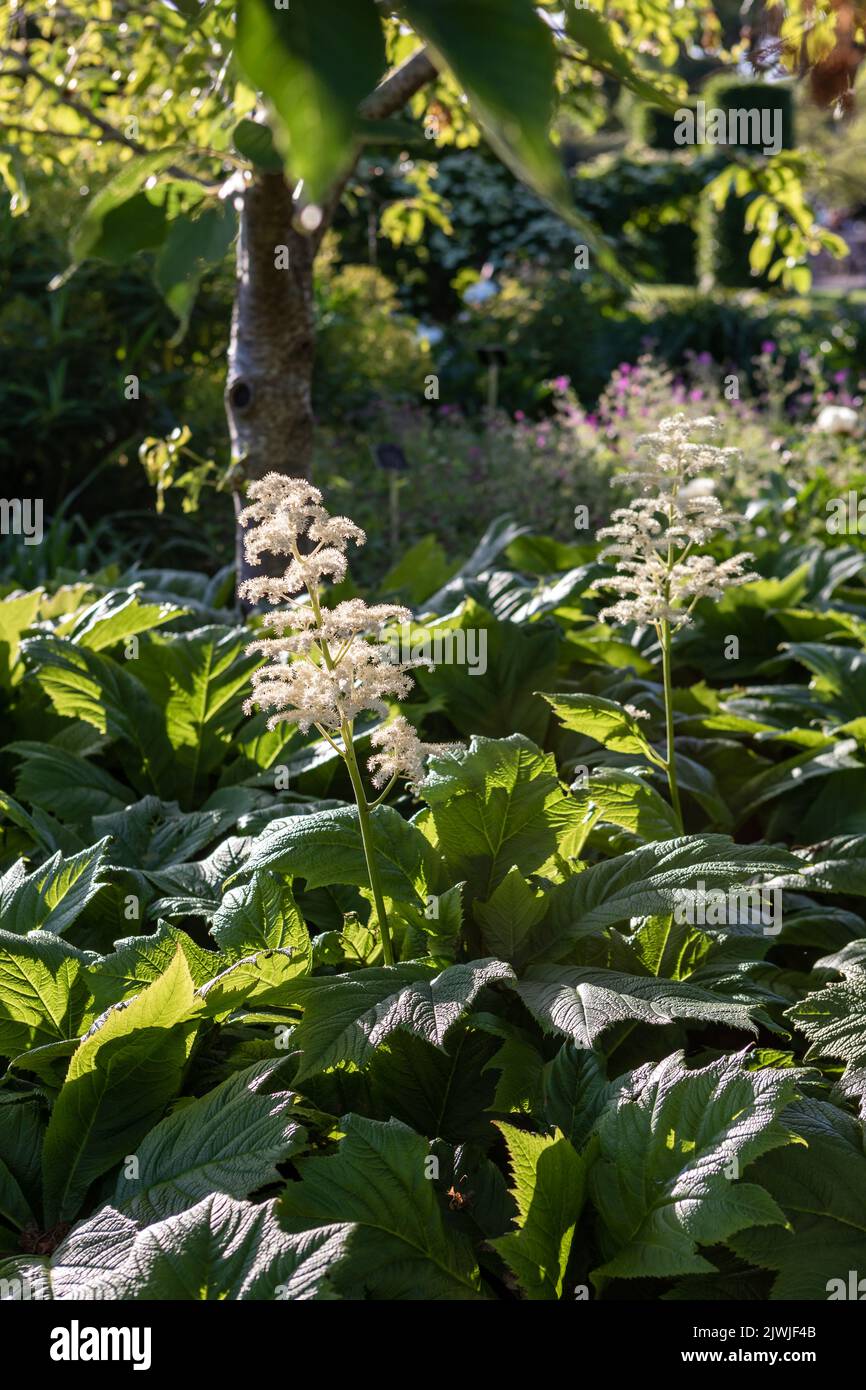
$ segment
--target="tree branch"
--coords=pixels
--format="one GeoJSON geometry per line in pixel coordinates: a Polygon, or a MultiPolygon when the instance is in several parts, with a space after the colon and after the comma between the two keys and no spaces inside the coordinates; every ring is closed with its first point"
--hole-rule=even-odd
{"type": "Polygon", "coordinates": [[[360,113],[365,119],[378,120],[385,119],[402,108],[415,93],[438,76],[437,69],[430,58],[426,48],[420,48],[384,79],[374,91],[360,105],[360,113]]]}
{"type": "MultiPolygon", "coordinates": [[[[399,67],[395,68],[359,106],[359,114],[366,120],[383,120],[401,109],[416,92],[436,78],[439,72],[430,58],[426,48],[422,47],[409,56],[399,67]]],[[[335,215],[346,187],[357,165],[357,152],[350,165],[334,186],[322,211],[322,221],[313,236],[313,244],[317,250],[335,215]]]]}

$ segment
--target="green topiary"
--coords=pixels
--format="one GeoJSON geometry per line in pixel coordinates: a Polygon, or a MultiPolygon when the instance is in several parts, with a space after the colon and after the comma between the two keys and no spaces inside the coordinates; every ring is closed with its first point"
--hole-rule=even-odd
{"type": "MultiPolygon", "coordinates": [[[[730,288],[767,288],[770,283],[765,273],[752,274],[749,257],[754,235],[745,229],[746,210],[754,195],[742,199],[730,194],[722,208],[717,208],[709,196],[704,195],[701,200],[697,222],[698,238],[698,272],[700,284],[705,288],[716,286],[730,288]]],[[[781,148],[792,148],[794,143],[793,89],[787,84],[747,82],[725,76],[714,79],[706,85],[701,98],[708,113],[712,110],[758,112],[778,110],[781,114],[781,148]]],[[[738,144],[735,149],[759,156],[764,147],[760,137],[756,140],[738,144]]],[[[750,122],[748,128],[750,136],[758,133],[750,122]]]]}

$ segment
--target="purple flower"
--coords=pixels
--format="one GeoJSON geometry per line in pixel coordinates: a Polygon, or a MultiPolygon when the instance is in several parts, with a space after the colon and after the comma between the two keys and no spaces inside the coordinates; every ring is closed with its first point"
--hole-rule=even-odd
{"type": "Polygon", "coordinates": [[[514,411],[514,417],[515,421],[521,422],[525,420],[526,418],[525,412],[521,410],[514,411]]]}
{"type": "Polygon", "coordinates": [[[704,397],[704,391],[700,388],[693,388],[689,393],[689,399],[692,401],[701,401],[704,397]]]}
{"type": "Polygon", "coordinates": [[[561,393],[567,392],[571,384],[571,380],[569,376],[565,375],[561,375],[552,380],[551,385],[554,391],[561,393]]]}
{"type": "Polygon", "coordinates": [[[703,351],[697,355],[696,362],[702,366],[708,366],[712,364],[712,355],[707,351],[703,351]]]}
{"type": "Polygon", "coordinates": [[[766,340],[761,343],[761,353],[767,355],[772,355],[777,350],[777,343],[773,340],[766,340]]]}
{"type": "Polygon", "coordinates": [[[847,369],[837,371],[834,375],[834,380],[838,383],[844,383],[848,377],[849,373],[847,369]]]}

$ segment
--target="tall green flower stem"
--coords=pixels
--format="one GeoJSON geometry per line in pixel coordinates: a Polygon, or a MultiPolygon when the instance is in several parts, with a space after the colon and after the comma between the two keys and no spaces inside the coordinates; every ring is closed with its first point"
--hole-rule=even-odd
{"type": "Polygon", "coordinates": [[[717,434],[721,426],[711,416],[691,421],[682,412],[661,421],[656,431],[637,440],[640,458],[635,469],[624,476],[640,485],[640,495],[612,513],[611,524],[598,531],[598,538],[614,542],[600,553],[600,559],[616,558],[616,573],[599,585],[617,593],[617,601],[598,613],[599,620],[654,628],[662,654],[666,736],[666,756],[649,750],[650,760],[666,772],[673,810],[682,833],[683,822],[675,762],[673,692],[671,665],[672,632],[689,621],[700,598],[721,598],[727,589],[759,577],[745,570],[749,553],[735,554],[720,562],[702,549],[719,532],[734,534],[740,518],[724,511],[714,492],[714,478],[737,454],[736,450],[691,441],[692,433],[717,434]]]}
{"type": "Polygon", "coordinates": [[[239,595],[254,605],[264,599],[272,606],[261,621],[272,636],[257,637],[246,651],[264,654],[265,662],[251,673],[252,691],[243,708],[248,715],[255,709],[273,711],[266,720],[269,731],[284,721],[295,721],[303,733],[313,727],[346,765],[354,794],[368,877],[386,965],[395,964],[394,948],[374,841],[373,813],[387,798],[399,777],[415,790],[424,779],[427,757],[449,753],[453,745],[423,743],[414,725],[403,714],[389,712],[389,702],[406,699],[414,683],[408,673],[412,663],[396,661],[389,643],[369,640],[395,623],[410,621],[412,614],[406,607],[388,603],[369,605],[359,598],[341,600],[323,608],[319,589],[323,578],[339,584],[347,575],[347,544],[363,545],[366,535],[350,518],[330,515],[322,504],[322,494],[308,480],[272,472],[248,485],[248,504],[238,516],[245,529],[244,556],[249,568],[259,569],[263,554],[289,559],[283,574],[255,573],[239,584],[239,595]],[[370,732],[371,756],[366,760],[372,783],[380,795],[368,800],[354,736],[355,720],[369,711],[383,720],[370,732]]]}
{"type": "Polygon", "coordinates": [[[671,674],[671,631],[670,624],[667,620],[662,623],[659,638],[662,650],[662,660],[666,734],[666,755],[664,765],[667,777],[672,806],[681,831],[684,829],[675,763],[672,672],[671,674]]]}
{"type": "Polygon", "coordinates": [[[354,747],[351,725],[345,720],[341,732],[345,751],[344,756],[357,804],[360,830],[373,898],[380,927],[385,964],[392,966],[395,962],[389,924],[374,848],[371,806],[368,802],[354,747]]]}
{"type": "MultiPolygon", "coordinates": [[[[384,959],[387,966],[395,963],[389,923],[375,854],[371,813],[372,809],[381,802],[395,779],[391,781],[385,793],[372,806],[368,801],[354,746],[353,721],[343,718],[340,731],[343,745],[341,750],[324,728],[317,724],[319,731],[343,759],[348,771],[358,811],[359,825],[372,894],[380,927],[384,959]]],[[[317,589],[309,583],[306,587],[317,623],[321,626],[321,609],[317,589]]],[[[323,639],[319,648],[322,659],[330,671],[336,667],[327,641],[323,639]]],[[[300,562],[300,555],[295,548],[295,558],[300,562]]]]}

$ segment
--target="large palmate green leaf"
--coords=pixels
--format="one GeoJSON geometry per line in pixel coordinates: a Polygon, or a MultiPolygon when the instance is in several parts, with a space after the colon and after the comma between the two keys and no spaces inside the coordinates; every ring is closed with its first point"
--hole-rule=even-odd
{"type": "Polygon", "coordinates": [[[89,829],[92,816],[117,812],[135,799],[135,794],[91,760],[54,744],[29,741],[18,741],[8,745],[8,751],[24,759],[16,775],[16,793],[21,799],[52,813],[63,821],[84,829],[89,829]]]}
{"type": "MultiPolygon", "coordinates": [[[[243,876],[264,868],[284,872],[306,880],[307,889],[334,884],[369,885],[369,878],[356,807],[347,807],[306,815],[293,816],[272,823],[255,840],[243,868],[243,876]]],[[[431,857],[430,846],[418,829],[407,822],[391,806],[380,806],[372,815],[374,849],[384,894],[398,901],[413,901],[419,898],[425,865],[431,857]]]]}
{"type": "Polygon", "coordinates": [[[14,1182],[31,1212],[37,1213],[41,1204],[41,1154],[47,1107],[42,1096],[32,1091],[24,1093],[11,1091],[7,1088],[0,1096],[0,1160],[14,1182]]]}
{"type": "Polygon", "coordinates": [[[259,951],[247,956],[235,958],[218,974],[198,990],[208,1016],[222,1022],[235,1012],[268,1006],[283,1009],[291,1002],[290,987],[295,980],[309,971],[309,955],[303,954],[295,955],[291,948],[278,948],[259,951]]]}
{"type": "Polygon", "coordinates": [[[476,1142],[488,1147],[494,1136],[487,1111],[492,1105],[496,1088],[494,1076],[488,1065],[497,1046],[496,1041],[481,1033],[462,1028],[452,1031],[442,1049],[407,1031],[394,1031],[377,1048],[365,1071],[373,1116],[384,1119],[394,1117],[430,1139],[440,1138],[454,1144],[476,1142]]]}
{"type": "Polygon", "coordinates": [[[0,1277],[15,1275],[29,1279],[39,1298],[180,1301],[306,1299],[335,1297],[328,1289],[331,1271],[341,1259],[352,1230],[345,1226],[324,1227],[298,1236],[286,1235],[277,1225],[274,1201],[257,1205],[221,1194],[209,1195],[195,1205],[140,1229],[132,1217],[108,1205],[77,1225],[49,1259],[40,1264],[28,1260],[8,1261],[0,1267],[0,1277]]]}
{"type": "Polygon", "coordinates": [[[0,1055],[12,1058],[28,1050],[59,1041],[78,1037],[87,1017],[90,995],[83,969],[85,956],[52,934],[40,932],[29,935],[17,935],[0,929],[0,1055]]]}
{"type": "Polygon", "coordinates": [[[95,816],[92,823],[95,833],[112,837],[111,863],[141,870],[161,868],[188,860],[216,838],[221,825],[221,815],[216,811],[181,812],[177,802],[164,802],[150,795],[126,807],[121,811],[95,816]]]}
{"type": "Polygon", "coordinates": [[[514,988],[545,1030],[563,1033],[581,1047],[592,1048],[605,1031],[619,1022],[633,1021],[664,1026],[676,1020],[716,1023],[757,1033],[753,1007],[732,1001],[689,983],[632,975],[600,968],[569,969],[553,966],[535,966],[514,988]]]}
{"type": "Polygon", "coordinates": [[[862,1122],[826,1102],[809,1099],[791,1107],[784,1118],[808,1146],[794,1145],[758,1161],[751,1173],[772,1195],[791,1223],[789,1228],[743,1230],[733,1237],[730,1244],[741,1257],[752,1264],[779,1271],[770,1297],[781,1300],[835,1300],[865,1297],[864,1252],[866,1248],[866,1157],[862,1122]]]}
{"type": "Polygon", "coordinates": [[[404,0],[400,7],[414,29],[425,39],[438,62],[451,69],[491,147],[515,174],[550,204],[586,238],[597,243],[600,264],[612,273],[619,271],[612,255],[599,241],[597,230],[575,210],[559,158],[550,141],[549,130],[554,112],[557,57],[552,33],[529,0],[404,0]]]}
{"type": "Polygon", "coordinates": [[[525,962],[532,939],[532,929],[545,917],[546,903],[544,893],[529,886],[523,874],[513,866],[500,882],[487,902],[474,902],[474,915],[480,929],[482,949],[485,953],[508,962],[519,969],[525,962]]]}
{"type": "Polygon", "coordinates": [[[87,968],[87,982],[93,994],[95,1009],[101,1012],[112,1005],[132,998],[154,982],[168,969],[175,957],[178,947],[182,950],[194,984],[198,987],[217,976],[227,963],[225,956],[202,949],[186,933],[162,922],[156,932],[149,935],[137,935],[115,941],[113,952],[94,960],[87,968]]]}
{"type": "Polygon", "coordinates": [[[74,856],[65,859],[59,851],[38,868],[27,875],[23,861],[19,860],[0,880],[0,928],[7,932],[18,933],[40,930],[59,935],[66,931],[106,883],[105,872],[109,837],[74,856]]]}
{"type": "Polygon", "coordinates": [[[174,1111],[153,1128],[136,1148],[137,1169],[134,1176],[119,1175],[112,1200],[114,1206],[144,1225],[189,1208],[212,1193],[223,1193],[238,1198],[279,1179],[274,1165],[305,1146],[305,1130],[290,1116],[294,1097],[290,1091],[270,1091],[270,1085],[281,1063],[279,1059],[259,1062],[231,1076],[213,1090],[174,1111]]]}
{"type": "Polygon", "coordinates": [[[372,0],[354,0],[349,8],[339,0],[325,0],[276,8],[262,0],[240,0],[235,54],[250,84],[264,93],[277,115],[275,139],[284,157],[290,178],[304,180],[308,198],[321,203],[331,183],[351,161],[354,127],[359,103],[375,88],[386,68],[383,30],[372,0]]]}
{"type": "Polygon", "coordinates": [[[796,660],[813,672],[811,687],[827,704],[828,710],[838,722],[859,717],[866,707],[866,658],[862,650],[825,643],[805,642],[786,644],[786,651],[796,660]]]}
{"type": "Polygon", "coordinates": [[[615,1087],[607,1081],[605,1057],[599,1052],[578,1047],[570,1041],[563,1044],[552,1061],[545,1065],[542,1075],[543,1110],[546,1120],[558,1129],[578,1148],[583,1147],[596,1121],[615,1092],[615,1087]]]}
{"type": "Polygon", "coordinates": [[[183,633],[152,633],[142,647],[137,673],[161,711],[170,748],[177,792],[183,802],[195,806],[203,780],[220,766],[231,748],[233,733],[243,719],[243,702],[249,692],[249,677],[259,659],[244,655],[249,635],[242,629],[210,626],[183,633]]]}
{"type": "Polygon", "coordinates": [[[513,865],[525,874],[538,870],[557,854],[568,855],[571,838],[579,834],[580,812],[559,785],[553,755],[546,755],[521,734],[498,740],[473,738],[468,749],[431,759],[421,793],[432,809],[439,844],[453,878],[466,879],[474,896],[487,900],[513,865]]]}
{"type": "Polygon", "coordinates": [[[136,760],[131,771],[141,768],[150,787],[158,794],[171,794],[173,783],[172,749],[166,734],[163,714],[140,681],[129,669],[134,662],[122,664],[58,637],[29,638],[24,645],[27,661],[35,666],[35,677],[50,699],[57,713],[68,718],[84,720],[112,739],[117,739],[136,760]]]}
{"type": "Polygon", "coordinates": [[[651,761],[659,762],[659,756],[650,743],[638,718],[627,708],[614,701],[593,695],[564,693],[562,694],[542,694],[566,729],[596,740],[614,752],[639,754],[651,761]]]}
{"type": "Polygon", "coordinates": [[[496,737],[519,733],[542,743],[549,720],[549,712],[535,693],[538,684],[555,679],[560,633],[555,622],[508,621],[493,614],[488,607],[470,599],[462,602],[456,612],[400,629],[405,656],[431,663],[417,666],[414,679],[430,700],[446,709],[450,720],[460,734],[496,737]]]}
{"type": "Polygon", "coordinates": [[[397,1030],[405,1030],[439,1048],[444,1048],[450,1030],[463,1018],[483,989],[496,982],[514,980],[512,969],[501,961],[481,960],[447,967],[443,972],[418,962],[367,969],[346,974],[295,980],[288,991],[290,1003],[303,1007],[304,1016],[293,1032],[292,1045],[302,1051],[296,1080],[339,1063],[362,1064],[384,1040],[397,1030]]]}
{"type": "Polygon", "coordinates": [[[85,847],[72,827],[62,824],[52,816],[36,807],[30,813],[9,793],[0,791],[0,819],[4,818],[24,832],[33,846],[49,855],[58,851],[70,855],[75,854],[85,847]]]}
{"type": "Polygon", "coordinates": [[[811,1045],[806,1054],[807,1060],[820,1060],[840,1059],[846,1063],[845,1086],[858,1093],[866,1091],[866,962],[856,958],[839,961],[837,968],[846,976],[843,980],[829,984],[825,989],[812,993],[785,1013],[808,1038],[811,1045]]]}
{"type": "Polygon", "coordinates": [[[244,955],[263,949],[291,949],[294,960],[305,960],[307,970],[311,956],[310,937],[289,885],[268,870],[260,870],[245,884],[229,891],[214,916],[211,931],[220,949],[227,954],[244,955]]]}
{"type": "Polygon", "coordinates": [[[66,1079],[54,1106],[43,1149],[43,1175],[46,1218],[50,1224],[74,1218],[91,1183],[132,1151],[158,1118],[180,1085],[202,1008],[182,951],[178,948],[170,965],[157,980],[129,1002],[110,1009],[89,1031],[71,1058],[66,1079]]]}
{"type": "MultiPolygon", "coordinates": [[[[805,892],[836,893],[866,896],[866,834],[837,837],[820,844],[797,850],[797,856],[802,860],[800,885],[805,892]]],[[[789,887],[788,878],[782,881],[789,887]]]]}
{"type": "Polygon", "coordinates": [[[857,751],[856,739],[845,739],[834,742],[828,740],[825,746],[806,749],[758,774],[741,789],[742,807],[737,822],[745,821],[759,805],[796,790],[809,780],[826,777],[850,770],[861,771],[866,782],[866,770],[853,754],[857,751]]]}
{"type": "Polygon", "coordinates": [[[5,597],[0,605],[0,689],[9,692],[19,683],[25,673],[20,651],[22,637],[37,617],[44,594],[42,590],[35,590],[29,593],[5,597]]]}
{"type": "Polygon", "coordinates": [[[399,1121],[379,1122],[349,1114],[340,1121],[345,1136],[336,1155],[297,1161],[301,1182],[289,1183],[278,1203],[280,1225],[296,1235],[336,1222],[352,1222],[356,1228],[349,1250],[333,1275],[346,1296],[401,1300],[438,1300],[473,1299],[481,1296],[479,1272],[467,1240],[446,1227],[434,1186],[427,1174],[428,1142],[399,1121]]]}
{"type": "Polygon", "coordinates": [[[747,883],[754,877],[797,868],[795,856],[781,847],[762,845],[737,845],[726,835],[713,834],[682,837],[643,847],[592,866],[554,887],[550,894],[550,909],[538,932],[538,954],[555,959],[567,954],[575,940],[599,931],[616,922],[663,913],[672,913],[678,905],[697,900],[704,888],[730,889],[747,883]]]}
{"type": "Polygon", "coordinates": [[[534,1300],[555,1300],[562,1296],[564,1277],[575,1226],[582,1210],[585,1195],[587,1159],[579,1154],[566,1137],[531,1134],[505,1124],[499,1124],[506,1142],[513,1178],[513,1192],[518,1205],[517,1229],[491,1242],[516,1277],[527,1298],[534,1300]]]}
{"type": "Polygon", "coordinates": [[[57,634],[93,651],[102,651],[128,639],[163,625],[184,613],[184,609],[170,603],[142,603],[135,588],[110,591],[76,613],[72,619],[62,625],[57,634]]]}
{"type": "Polygon", "coordinates": [[[740,1056],[722,1058],[696,1070],[688,1070],[680,1053],[655,1066],[644,1066],[624,1078],[618,1095],[596,1124],[600,1156],[590,1172],[590,1191],[601,1220],[604,1261],[595,1275],[631,1278],[713,1272],[714,1266],[698,1252],[698,1246],[713,1246],[748,1227],[787,1224],[781,1209],[763,1187],[739,1179],[746,1167],[760,1156],[791,1143],[795,1136],[779,1116],[796,1096],[795,1080],[789,1071],[747,1071],[740,1056]]]}
{"type": "Polygon", "coordinates": [[[676,838],[682,831],[672,808],[638,770],[604,767],[590,773],[586,787],[573,791],[575,803],[585,818],[616,826],[629,831],[645,842],[676,838]]]}

